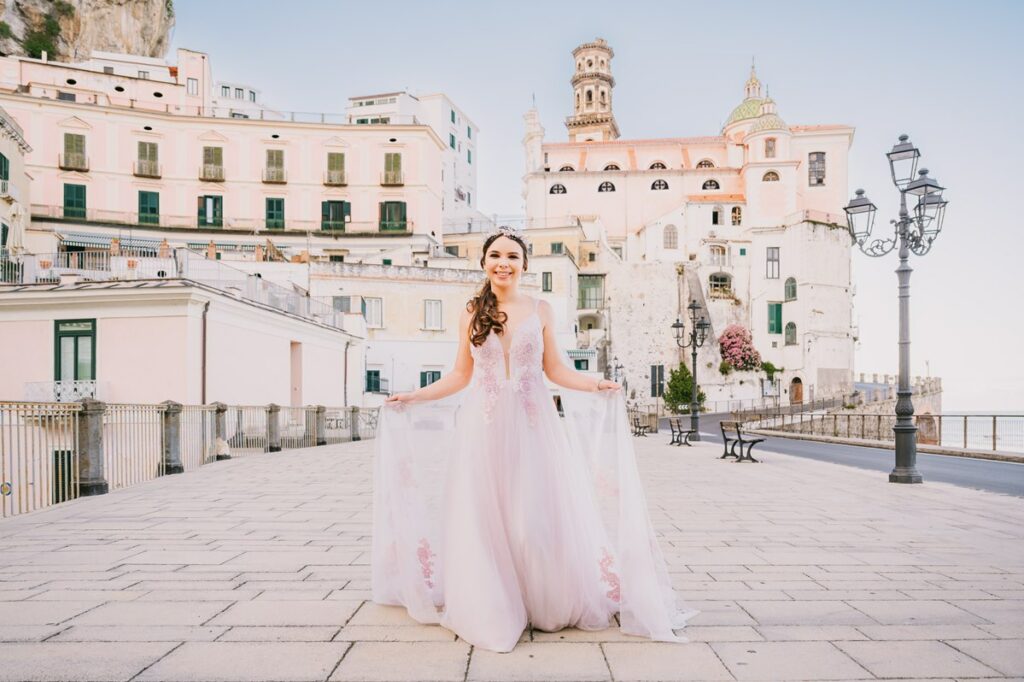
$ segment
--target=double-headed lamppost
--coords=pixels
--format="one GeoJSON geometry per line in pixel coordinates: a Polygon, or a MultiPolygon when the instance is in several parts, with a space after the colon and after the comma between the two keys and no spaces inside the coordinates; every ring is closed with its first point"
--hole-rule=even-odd
{"type": "Polygon", "coordinates": [[[898,247],[899,265],[897,269],[899,308],[899,376],[897,393],[895,435],[895,467],[888,477],[891,483],[919,483],[923,480],[916,468],[916,427],[913,420],[912,392],[909,379],[910,351],[909,324],[909,284],[912,271],[908,261],[911,252],[919,256],[926,255],[941,231],[947,202],[942,197],[943,188],[929,176],[927,169],[916,170],[921,152],[908,141],[908,135],[901,135],[898,142],[887,155],[894,184],[900,192],[900,210],[898,219],[890,222],[896,227],[893,234],[872,238],[872,230],[877,209],[860,188],[845,209],[851,240],[867,255],[873,257],[883,256],[898,247]],[[912,216],[908,210],[907,195],[917,198],[912,216]]]}
{"type": "Polygon", "coordinates": [[[690,438],[691,441],[699,441],[699,407],[698,400],[699,390],[697,378],[697,350],[705,343],[710,324],[703,316],[698,317],[701,308],[693,299],[687,308],[691,322],[688,342],[684,342],[684,324],[679,318],[671,325],[677,345],[681,348],[692,348],[692,386],[690,408],[691,423],[690,428],[693,432],[690,438]]]}

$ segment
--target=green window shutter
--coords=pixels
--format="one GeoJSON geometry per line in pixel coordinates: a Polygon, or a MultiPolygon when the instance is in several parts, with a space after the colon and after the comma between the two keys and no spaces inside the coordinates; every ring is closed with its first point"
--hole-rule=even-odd
{"type": "Polygon", "coordinates": [[[401,172],[401,153],[385,153],[385,171],[388,173],[393,173],[397,174],[401,172]]]}
{"type": "Polygon", "coordinates": [[[87,213],[86,208],[86,185],[64,184],[64,216],[72,218],[85,218],[87,213]]]}
{"type": "Polygon", "coordinates": [[[85,136],[81,134],[65,133],[64,138],[64,150],[65,154],[85,154],[85,136]]]}
{"type": "Polygon", "coordinates": [[[138,152],[137,159],[141,162],[149,162],[156,163],[158,160],[158,144],[151,142],[146,142],[140,141],[138,144],[138,152]]]}
{"type": "Polygon", "coordinates": [[[159,224],[159,193],[150,191],[139,191],[138,195],[139,215],[138,220],[140,224],[159,224]]]}
{"type": "Polygon", "coordinates": [[[455,149],[456,147],[456,139],[454,134],[452,133],[451,132],[449,136],[450,148],[455,149]]]}
{"type": "Polygon", "coordinates": [[[8,158],[4,155],[0,153],[0,180],[9,180],[9,162],[8,158]]]}
{"type": "Polygon", "coordinates": [[[471,149],[467,149],[467,162],[472,165],[472,151],[471,149]]]}
{"type": "Polygon", "coordinates": [[[266,198],[266,203],[265,216],[267,229],[284,229],[284,198],[266,198]]]}
{"type": "Polygon", "coordinates": [[[330,152],[327,154],[328,168],[329,171],[344,171],[345,167],[345,153],[330,152]]]}
{"type": "Polygon", "coordinates": [[[782,303],[768,303],[768,333],[773,334],[782,334],[782,303]]]}
{"type": "Polygon", "coordinates": [[[270,149],[266,151],[266,168],[283,169],[284,165],[284,150],[279,150],[270,149]]]}
{"type": "Polygon", "coordinates": [[[454,110],[451,110],[450,117],[452,123],[456,123],[456,114],[454,110]]]}
{"type": "Polygon", "coordinates": [[[223,166],[223,147],[203,147],[203,161],[204,165],[223,166]]]}

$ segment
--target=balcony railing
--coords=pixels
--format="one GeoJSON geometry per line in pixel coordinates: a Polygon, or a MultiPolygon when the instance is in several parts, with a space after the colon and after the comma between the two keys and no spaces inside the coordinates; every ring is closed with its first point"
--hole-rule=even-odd
{"type": "Polygon", "coordinates": [[[324,185],[331,186],[343,186],[347,185],[347,180],[345,170],[327,170],[324,175],[324,185]]]}
{"type": "Polygon", "coordinates": [[[63,170],[72,170],[85,172],[89,170],[89,159],[85,154],[79,153],[69,153],[65,154],[59,154],[58,167],[63,170]]]}
{"type": "Polygon", "coordinates": [[[730,285],[710,285],[708,293],[710,299],[731,299],[735,297],[730,285]]]}
{"type": "Polygon", "coordinates": [[[384,377],[373,379],[367,375],[365,392],[372,393],[389,394],[389,379],[384,377]]]}
{"type": "Polygon", "coordinates": [[[222,165],[212,164],[204,164],[199,171],[199,179],[203,181],[222,182],[224,181],[224,168],[222,165]]]}
{"type": "Polygon", "coordinates": [[[263,183],[282,184],[287,183],[285,169],[273,167],[263,168],[263,183]]]}
{"type": "Polygon", "coordinates": [[[78,402],[85,398],[97,399],[99,392],[96,380],[60,380],[56,381],[32,382],[25,383],[25,400],[39,402],[54,402],[61,403],[78,402]]]}
{"type": "Polygon", "coordinates": [[[410,224],[406,221],[389,221],[383,220],[379,223],[381,232],[402,232],[408,230],[410,224]]]}
{"type": "Polygon", "coordinates": [[[404,185],[404,177],[402,171],[387,171],[381,174],[381,186],[400,186],[404,185]]]}
{"type": "Polygon", "coordinates": [[[138,177],[155,178],[161,178],[161,167],[157,162],[149,160],[137,160],[134,164],[133,174],[138,177]]]}
{"type": "Polygon", "coordinates": [[[13,182],[7,179],[0,179],[0,199],[1,199],[9,203],[21,200],[20,199],[15,186],[13,182]]]}
{"type": "Polygon", "coordinates": [[[321,230],[335,232],[344,232],[346,225],[345,221],[341,220],[321,220],[321,230]]]}

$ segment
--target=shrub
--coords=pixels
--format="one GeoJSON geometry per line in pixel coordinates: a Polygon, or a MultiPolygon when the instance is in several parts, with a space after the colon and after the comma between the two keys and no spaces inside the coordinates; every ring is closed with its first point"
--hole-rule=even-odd
{"type": "MultiPolygon", "coordinates": [[[[665,404],[667,409],[674,414],[679,414],[688,411],[693,389],[693,378],[691,373],[684,363],[680,363],[678,369],[670,370],[670,375],[664,395],[665,404]]],[[[699,406],[703,404],[706,397],[704,391],[698,391],[697,400],[699,406]]]]}
{"type": "Polygon", "coordinates": [[[727,360],[723,360],[719,366],[719,372],[724,376],[726,376],[732,372],[734,368],[727,360]]]}
{"type": "Polygon", "coordinates": [[[723,360],[728,361],[732,367],[738,370],[755,370],[761,366],[761,356],[753,346],[750,331],[739,325],[729,325],[718,339],[723,360]]]}

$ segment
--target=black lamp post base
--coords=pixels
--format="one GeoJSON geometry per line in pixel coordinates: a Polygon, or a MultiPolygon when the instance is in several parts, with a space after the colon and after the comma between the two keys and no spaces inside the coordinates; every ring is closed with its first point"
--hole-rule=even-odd
{"type": "Polygon", "coordinates": [[[889,475],[889,482],[894,483],[910,483],[908,484],[923,483],[922,475],[915,468],[904,468],[896,467],[889,475]]]}

